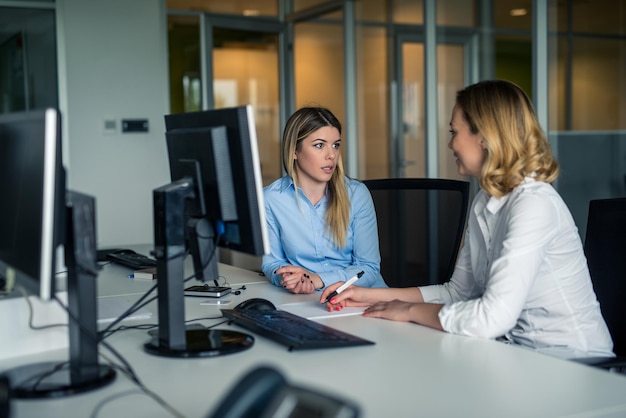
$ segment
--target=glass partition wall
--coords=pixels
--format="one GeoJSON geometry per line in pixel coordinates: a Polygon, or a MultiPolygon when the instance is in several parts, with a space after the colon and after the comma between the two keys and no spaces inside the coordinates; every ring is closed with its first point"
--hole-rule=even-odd
{"type": "MultiPolygon", "coordinates": [[[[282,174],[279,144],[284,120],[299,106],[316,103],[331,108],[344,123],[344,155],[349,175],[361,179],[393,177],[426,177],[459,178],[448,147],[448,124],[456,90],[481,79],[502,78],[516,82],[531,96],[563,171],[556,185],[572,211],[583,236],[586,226],[588,200],[626,195],[626,0],[166,0],[168,20],[170,112],[176,112],[248,103],[255,105],[264,183],[268,183],[282,174]]],[[[56,27],[64,11],[53,1],[0,1],[0,112],[59,106],[59,84],[56,57],[56,27]]]]}
{"type": "Polygon", "coordinates": [[[0,0],[0,113],[18,112],[58,106],[57,67],[55,33],[56,29],[55,20],[55,13],[53,4],[34,7],[26,2],[19,7],[15,7],[16,2],[12,2],[14,7],[3,7],[0,0]]]}
{"type": "Polygon", "coordinates": [[[392,177],[427,177],[460,178],[447,146],[449,118],[456,91],[466,85],[487,78],[503,78],[517,83],[531,96],[562,166],[562,174],[557,184],[584,234],[589,199],[626,195],[626,0],[597,0],[590,2],[568,0],[346,0],[240,1],[236,2],[169,0],[170,45],[177,53],[176,63],[171,55],[170,70],[181,65],[181,60],[196,62],[196,68],[172,72],[172,109],[193,105],[214,107],[252,102],[257,107],[265,184],[282,174],[279,152],[280,136],[286,117],[298,107],[315,103],[331,108],[345,124],[343,155],[350,175],[361,179],[392,177]],[[195,41],[176,39],[175,20],[186,14],[194,18],[195,41]],[[434,74],[427,72],[433,58],[436,62],[434,74]],[[423,17],[436,16],[433,31],[431,19],[423,17]],[[180,56],[182,51],[196,56],[180,56]],[[231,31],[216,32],[229,27],[231,31]]]}

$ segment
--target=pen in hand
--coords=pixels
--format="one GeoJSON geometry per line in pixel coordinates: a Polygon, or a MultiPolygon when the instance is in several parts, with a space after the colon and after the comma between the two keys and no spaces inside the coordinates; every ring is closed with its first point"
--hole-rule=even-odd
{"type": "Polygon", "coordinates": [[[362,271],[357,274],[351,278],[338,288],[334,291],[327,297],[323,303],[324,304],[328,303],[330,300],[345,290],[355,282],[361,277],[363,276],[364,272],[365,271],[362,271]]]}

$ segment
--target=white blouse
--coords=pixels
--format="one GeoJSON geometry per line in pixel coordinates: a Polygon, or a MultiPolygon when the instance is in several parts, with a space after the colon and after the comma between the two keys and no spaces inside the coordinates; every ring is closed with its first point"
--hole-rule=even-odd
{"type": "Polygon", "coordinates": [[[612,340],[601,313],[592,285],[580,238],[569,210],[559,195],[551,185],[528,177],[508,195],[498,198],[491,197],[482,190],[476,195],[472,205],[464,244],[451,279],[448,283],[420,288],[425,301],[445,304],[438,315],[445,332],[488,338],[505,336],[514,343],[560,357],[612,356],[612,340]]]}

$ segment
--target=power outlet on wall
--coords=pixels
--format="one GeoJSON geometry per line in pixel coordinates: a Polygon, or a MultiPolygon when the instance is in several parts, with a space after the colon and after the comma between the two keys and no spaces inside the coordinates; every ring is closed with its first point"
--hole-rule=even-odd
{"type": "Polygon", "coordinates": [[[118,133],[117,132],[117,123],[115,119],[105,119],[103,123],[103,133],[109,135],[118,133]]]}

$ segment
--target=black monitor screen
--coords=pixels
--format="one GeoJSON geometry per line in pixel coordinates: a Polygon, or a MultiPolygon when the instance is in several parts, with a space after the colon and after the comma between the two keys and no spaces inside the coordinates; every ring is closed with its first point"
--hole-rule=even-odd
{"type": "Polygon", "coordinates": [[[0,115],[0,274],[5,275],[9,291],[14,285],[46,301],[54,298],[61,303],[55,294],[55,264],[57,250],[63,243],[67,270],[67,298],[69,350],[69,367],[62,362],[29,363],[5,371],[11,383],[11,393],[16,398],[45,398],[66,396],[98,388],[113,381],[115,374],[113,367],[98,364],[97,308],[96,295],[95,198],[75,192],[66,191],[61,149],[60,113],[54,109],[0,115]]]}
{"type": "Polygon", "coordinates": [[[208,217],[216,224],[215,230],[220,236],[220,246],[255,255],[261,255],[267,252],[268,244],[262,192],[262,183],[253,110],[251,106],[241,106],[231,108],[167,115],[165,117],[171,174],[173,181],[188,175],[194,164],[200,169],[203,188],[201,198],[205,201],[194,205],[204,206],[208,217]],[[226,150],[221,146],[226,143],[226,150]]]}
{"type": "Polygon", "coordinates": [[[0,115],[0,215],[0,272],[10,281],[15,280],[30,292],[48,301],[54,291],[54,282],[56,251],[60,238],[65,205],[64,175],[61,162],[60,129],[60,117],[55,109],[0,115]]]}

